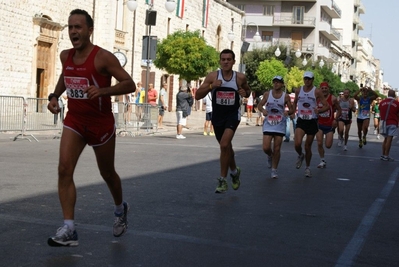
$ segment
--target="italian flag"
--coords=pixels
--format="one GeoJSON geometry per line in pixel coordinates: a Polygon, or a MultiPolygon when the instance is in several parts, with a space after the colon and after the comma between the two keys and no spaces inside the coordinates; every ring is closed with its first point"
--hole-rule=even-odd
{"type": "Polygon", "coordinates": [[[177,0],[176,16],[180,18],[183,18],[184,12],[184,0],[177,0]]]}
{"type": "Polygon", "coordinates": [[[209,6],[209,0],[203,0],[203,11],[202,26],[206,28],[208,23],[209,6]]]}

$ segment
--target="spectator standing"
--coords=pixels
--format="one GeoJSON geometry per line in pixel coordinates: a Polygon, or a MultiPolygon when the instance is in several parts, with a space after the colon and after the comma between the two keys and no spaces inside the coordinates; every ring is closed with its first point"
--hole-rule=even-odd
{"type": "Polygon", "coordinates": [[[167,93],[167,83],[163,83],[163,85],[159,93],[159,99],[158,103],[159,107],[158,124],[158,128],[163,128],[163,120],[164,114],[167,109],[168,98],[167,93]]]}
{"type": "Polygon", "coordinates": [[[251,93],[247,99],[247,120],[246,125],[249,125],[249,122],[252,122],[252,117],[254,101],[253,92],[251,92],[251,93]]]}
{"type": "Polygon", "coordinates": [[[382,145],[382,151],[381,160],[386,161],[395,161],[390,155],[390,150],[392,143],[393,138],[398,135],[398,129],[399,103],[396,99],[396,95],[394,90],[388,90],[388,97],[380,102],[379,107],[381,118],[385,121],[386,125],[386,131],[381,133],[384,138],[382,145]]]}
{"type": "Polygon", "coordinates": [[[212,123],[212,95],[210,91],[203,99],[203,104],[204,104],[206,108],[205,109],[206,113],[204,126],[204,130],[203,135],[205,136],[207,135],[214,136],[214,131],[212,123]],[[209,128],[209,132],[208,130],[209,128]]]}
{"type": "Polygon", "coordinates": [[[179,89],[178,93],[176,95],[176,106],[177,128],[177,133],[176,138],[179,139],[185,139],[186,137],[182,135],[182,130],[184,125],[185,127],[186,123],[186,119],[188,115],[189,103],[193,101],[192,96],[188,91],[188,87],[186,86],[180,86],[179,89]]]}

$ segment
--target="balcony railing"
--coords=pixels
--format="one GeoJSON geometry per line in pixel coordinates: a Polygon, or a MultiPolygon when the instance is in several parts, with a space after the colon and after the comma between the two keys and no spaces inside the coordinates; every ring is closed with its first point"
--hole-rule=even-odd
{"type": "Polygon", "coordinates": [[[280,17],[275,16],[274,19],[274,26],[293,26],[297,25],[304,26],[310,26],[314,27],[316,23],[316,18],[314,17],[306,17],[299,19],[292,15],[287,15],[289,16],[278,16],[280,17]]]}
{"type": "Polygon", "coordinates": [[[332,0],[332,9],[334,9],[339,15],[341,17],[342,12],[338,5],[333,1],[335,0],[332,0]]]}

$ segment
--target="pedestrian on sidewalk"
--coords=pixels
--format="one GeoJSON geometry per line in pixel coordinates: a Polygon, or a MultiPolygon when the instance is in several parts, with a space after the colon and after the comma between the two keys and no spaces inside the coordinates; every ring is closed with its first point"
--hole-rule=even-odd
{"type": "Polygon", "coordinates": [[[234,152],[232,142],[235,132],[241,120],[240,103],[242,97],[249,97],[251,91],[245,75],[241,73],[232,70],[235,60],[235,54],[231,49],[226,49],[220,52],[220,69],[212,72],[207,75],[204,81],[197,91],[195,96],[197,100],[204,98],[210,92],[212,92],[212,123],[214,127],[216,139],[218,140],[220,148],[220,175],[215,193],[223,193],[228,190],[227,177],[228,171],[230,168],[232,180],[232,186],[235,191],[240,187],[240,169],[236,164],[234,157],[234,152]]]}
{"type": "Polygon", "coordinates": [[[78,236],[75,229],[74,214],[76,199],[76,189],[73,177],[74,171],[79,158],[86,145],[92,146],[95,154],[100,173],[107,185],[113,198],[115,206],[114,211],[115,219],[113,227],[113,236],[118,237],[124,234],[128,227],[127,214],[129,206],[123,199],[121,179],[115,170],[115,122],[111,107],[111,95],[122,95],[136,91],[136,87],[129,74],[123,69],[115,56],[110,52],[95,45],[90,41],[93,30],[93,19],[85,10],[75,9],[70,14],[68,21],[68,32],[73,48],[61,52],[60,57],[63,68],[54,92],[49,95],[48,109],[54,114],[59,113],[58,99],[67,89],[69,110],[65,119],[60,144],[60,153],[58,169],[58,191],[64,219],[63,226],[58,229],[55,235],[48,239],[48,245],[53,246],[78,246],[78,236]],[[112,77],[119,81],[116,85],[111,86],[112,77]]]}
{"type": "Polygon", "coordinates": [[[388,90],[388,97],[380,102],[379,106],[381,118],[382,122],[381,125],[385,124],[385,128],[380,131],[384,138],[382,145],[382,151],[381,160],[386,161],[395,161],[390,155],[390,150],[392,143],[393,138],[398,135],[398,126],[399,120],[398,122],[399,110],[399,103],[396,99],[396,94],[394,90],[388,90]]]}
{"type": "Polygon", "coordinates": [[[211,121],[212,119],[212,95],[210,91],[203,99],[203,103],[206,107],[206,113],[205,117],[204,130],[203,134],[204,136],[208,135],[213,136],[215,135],[214,132],[213,126],[211,121]],[[209,132],[208,130],[209,128],[209,132]]]}
{"type": "Polygon", "coordinates": [[[176,138],[179,139],[185,139],[186,137],[182,134],[182,130],[185,125],[186,127],[186,120],[188,116],[189,105],[190,101],[192,103],[193,101],[191,93],[188,93],[188,89],[189,89],[187,85],[181,85],[177,94],[176,95],[176,107],[177,129],[177,133],[176,138]]]}

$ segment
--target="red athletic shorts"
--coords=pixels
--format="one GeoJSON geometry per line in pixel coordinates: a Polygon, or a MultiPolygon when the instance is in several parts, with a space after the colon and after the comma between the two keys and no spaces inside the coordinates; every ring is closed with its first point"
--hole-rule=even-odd
{"type": "Polygon", "coordinates": [[[67,115],[64,121],[64,127],[70,129],[75,132],[83,138],[89,146],[99,146],[106,143],[115,133],[115,124],[113,120],[103,123],[95,125],[93,124],[85,125],[78,120],[71,116],[67,115]]]}

